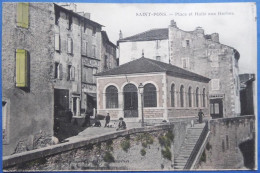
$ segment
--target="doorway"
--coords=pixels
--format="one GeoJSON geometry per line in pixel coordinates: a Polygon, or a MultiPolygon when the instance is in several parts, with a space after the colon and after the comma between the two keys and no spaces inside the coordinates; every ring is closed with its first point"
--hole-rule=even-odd
{"type": "Polygon", "coordinates": [[[138,102],[137,87],[135,85],[131,84],[126,84],[128,85],[124,86],[123,93],[124,91],[124,117],[127,118],[138,117],[138,102]]]}

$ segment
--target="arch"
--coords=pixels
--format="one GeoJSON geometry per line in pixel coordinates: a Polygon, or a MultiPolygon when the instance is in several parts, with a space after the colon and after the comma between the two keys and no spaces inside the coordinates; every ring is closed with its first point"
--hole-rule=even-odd
{"type": "Polygon", "coordinates": [[[138,92],[137,88],[134,84],[130,83],[128,83],[123,87],[124,103],[124,117],[138,117],[138,92]]]}
{"type": "Polygon", "coordinates": [[[184,107],[184,87],[185,86],[181,85],[180,90],[180,106],[183,107],[184,107]]]}
{"type": "Polygon", "coordinates": [[[206,97],[205,88],[203,88],[202,99],[202,106],[205,107],[206,107],[206,97]]]}
{"type": "Polygon", "coordinates": [[[196,107],[199,107],[199,88],[197,86],[195,94],[195,99],[196,107]]]}
{"type": "Polygon", "coordinates": [[[144,99],[143,97],[144,103],[144,107],[157,107],[157,93],[155,85],[150,83],[148,83],[144,85],[144,99]]]}
{"type": "Polygon", "coordinates": [[[171,107],[175,107],[176,106],[175,103],[175,85],[173,82],[171,85],[171,107]]]}
{"type": "Polygon", "coordinates": [[[118,89],[113,85],[109,85],[106,89],[105,96],[106,94],[106,108],[118,108],[118,89]]]}
{"type": "Polygon", "coordinates": [[[191,107],[192,107],[192,87],[190,86],[188,90],[188,106],[191,107]]]}

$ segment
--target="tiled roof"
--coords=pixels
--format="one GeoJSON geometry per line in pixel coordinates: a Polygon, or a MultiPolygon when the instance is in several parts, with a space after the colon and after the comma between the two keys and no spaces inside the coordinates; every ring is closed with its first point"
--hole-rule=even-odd
{"type": "Polygon", "coordinates": [[[165,72],[169,75],[178,77],[183,78],[190,79],[198,81],[201,81],[208,82],[210,79],[192,72],[188,71],[176,66],[158,61],[142,57],[138,59],[119,66],[113,69],[96,74],[96,76],[107,76],[116,75],[135,74],[146,73],[161,72],[165,72]]]}
{"type": "Polygon", "coordinates": [[[141,41],[158,40],[163,40],[168,39],[168,28],[162,28],[160,29],[152,29],[148,31],[146,31],[142,33],[141,33],[128,37],[118,40],[118,42],[133,41],[141,41]]]}

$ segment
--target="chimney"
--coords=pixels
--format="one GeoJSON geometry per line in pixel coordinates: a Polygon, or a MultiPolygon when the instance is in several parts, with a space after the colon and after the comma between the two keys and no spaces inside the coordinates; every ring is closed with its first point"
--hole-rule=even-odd
{"type": "Polygon", "coordinates": [[[123,39],[123,35],[121,30],[120,29],[119,38],[119,39],[123,39]]]}
{"type": "Polygon", "coordinates": [[[170,26],[172,27],[176,27],[177,29],[177,25],[175,21],[173,20],[170,21],[170,26]]]}
{"type": "Polygon", "coordinates": [[[219,34],[217,33],[212,33],[211,36],[211,40],[215,42],[218,42],[219,44],[219,34]]]}
{"type": "Polygon", "coordinates": [[[74,3],[59,3],[60,5],[61,6],[65,8],[74,12],[76,12],[77,5],[74,3]]]}

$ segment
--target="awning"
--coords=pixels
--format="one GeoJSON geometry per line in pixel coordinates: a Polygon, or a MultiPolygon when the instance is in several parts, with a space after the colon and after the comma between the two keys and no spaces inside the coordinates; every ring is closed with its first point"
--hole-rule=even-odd
{"type": "Polygon", "coordinates": [[[92,97],[96,98],[96,93],[87,93],[87,95],[92,97]]]}

